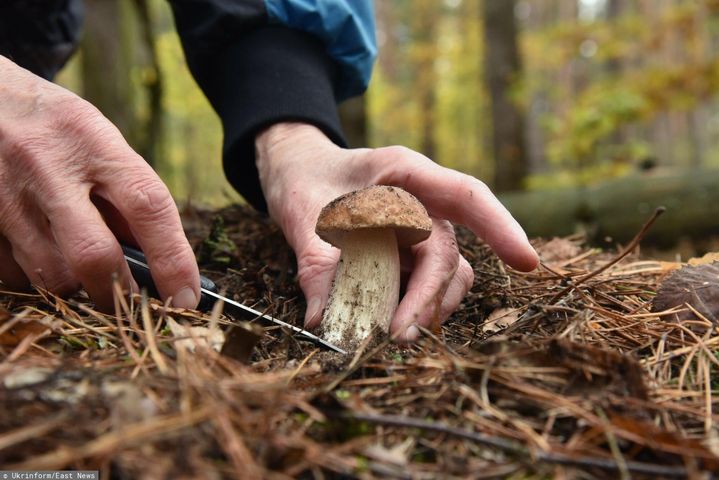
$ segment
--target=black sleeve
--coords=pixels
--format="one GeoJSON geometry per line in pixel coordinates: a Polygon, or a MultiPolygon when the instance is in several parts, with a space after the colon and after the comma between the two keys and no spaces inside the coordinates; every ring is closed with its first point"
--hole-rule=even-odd
{"type": "Polygon", "coordinates": [[[83,16],[82,0],[0,0],[0,54],[9,58],[17,64],[50,81],[63,66],[74,51],[79,41],[83,16]]]}
{"type": "Polygon", "coordinates": [[[321,41],[306,33],[281,26],[268,25],[263,2],[243,2],[175,0],[171,2],[177,26],[191,71],[221,119],[224,129],[223,164],[228,180],[252,205],[263,211],[266,207],[259,183],[255,160],[254,140],[257,133],[267,126],[283,121],[303,121],[317,126],[335,143],[345,146],[337,111],[333,87],[337,68],[326,52],[321,41]]]}

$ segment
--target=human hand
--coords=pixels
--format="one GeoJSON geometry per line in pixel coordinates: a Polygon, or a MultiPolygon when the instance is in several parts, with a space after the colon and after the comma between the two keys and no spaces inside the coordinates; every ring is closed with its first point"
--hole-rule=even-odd
{"type": "Polygon", "coordinates": [[[113,304],[112,276],[117,275],[121,284],[137,291],[117,239],[137,245],[145,252],[158,290],[163,297],[172,296],[175,306],[194,308],[199,300],[199,271],[192,251],[182,229],[179,214],[167,188],[144,160],[129,147],[117,129],[90,104],[68,91],[36,76],[0,55],[0,281],[13,288],[27,287],[30,282],[59,294],[70,294],[82,285],[101,310],[111,309],[113,304]]]}
{"type": "Polygon", "coordinates": [[[323,309],[327,302],[340,251],[323,241],[315,234],[316,221],[322,207],[339,195],[371,185],[390,185],[400,187],[416,196],[425,206],[433,220],[432,234],[427,240],[412,247],[402,259],[403,269],[410,272],[405,291],[390,326],[390,334],[401,341],[415,341],[420,334],[416,325],[429,328],[434,318],[444,321],[459,305],[473,283],[473,269],[459,253],[452,223],[465,225],[489,244],[499,257],[515,268],[525,271],[533,270],[538,264],[538,257],[520,226],[484,184],[475,178],[440,166],[418,153],[402,147],[390,147],[375,149],[341,149],[335,145],[316,127],[298,123],[279,123],[256,136],[257,162],[262,187],[271,216],[281,227],[298,260],[298,280],[307,300],[306,328],[314,328],[320,323],[323,309]]]}

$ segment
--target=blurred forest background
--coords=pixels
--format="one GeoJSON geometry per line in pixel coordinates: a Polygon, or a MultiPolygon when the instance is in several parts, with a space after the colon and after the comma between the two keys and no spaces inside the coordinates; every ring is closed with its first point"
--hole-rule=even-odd
{"type": "MultiPolygon", "coordinates": [[[[447,166],[472,174],[501,194],[504,201],[532,234],[571,233],[580,225],[592,223],[595,235],[622,238],[633,233],[657,203],[668,204],[670,230],[662,235],[676,239],[691,230],[701,236],[719,233],[719,143],[719,0],[379,0],[375,2],[379,58],[366,96],[345,103],[341,110],[350,142],[356,146],[406,145],[447,166]]],[[[89,99],[120,127],[132,145],[154,165],[180,202],[187,200],[216,206],[239,198],[224,179],[221,168],[221,126],[187,70],[166,0],[86,0],[85,36],[80,50],[63,72],[58,81],[89,99]]]]}

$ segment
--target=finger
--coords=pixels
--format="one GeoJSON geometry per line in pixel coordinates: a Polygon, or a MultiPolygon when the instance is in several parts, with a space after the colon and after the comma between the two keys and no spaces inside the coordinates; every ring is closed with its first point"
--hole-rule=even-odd
{"type": "Polygon", "coordinates": [[[117,239],[109,229],[98,211],[89,199],[89,193],[79,191],[61,201],[55,201],[45,207],[53,236],[72,273],[82,284],[89,295],[101,310],[108,311],[112,309],[114,302],[113,282],[116,277],[121,285],[128,290],[137,290],[117,239]]]}
{"type": "Polygon", "coordinates": [[[373,151],[376,181],[401,187],[416,196],[425,206],[430,214],[435,217],[448,219],[454,223],[466,225],[476,234],[485,240],[498,255],[511,266],[520,270],[527,271],[534,269],[538,264],[538,255],[529,242],[525,233],[521,227],[485,184],[473,177],[438,165],[422,155],[401,147],[389,147],[373,151]]]}
{"type": "Polygon", "coordinates": [[[12,257],[31,283],[59,295],[71,294],[80,289],[80,283],[73,275],[53,239],[44,215],[26,212],[4,218],[2,229],[6,234],[6,238],[11,247],[12,257]],[[30,219],[37,219],[32,223],[30,219]]]}
{"type": "Polygon", "coordinates": [[[138,247],[137,239],[134,238],[129,226],[116,207],[103,198],[96,195],[91,195],[90,199],[100,213],[105,222],[118,240],[123,244],[138,247]]]}
{"type": "Polygon", "coordinates": [[[341,252],[315,235],[314,238],[310,238],[300,241],[298,252],[298,281],[307,301],[307,308],[305,316],[305,327],[309,329],[317,327],[321,322],[323,309],[327,304],[340,253],[341,252]]]}
{"type": "Polygon", "coordinates": [[[472,268],[465,258],[460,255],[458,268],[455,274],[452,278],[443,298],[440,310],[440,318],[442,322],[446,321],[457,309],[473,285],[474,279],[474,273],[472,268]]]}
{"type": "Polygon", "coordinates": [[[429,328],[434,319],[439,324],[441,307],[445,294],[458,267],[460,255],[457,246],[453,227],[448,221],[433,219],[432,233],[428,239],[414,247],[415,257],[415,266],[407,285],[407,290],[396,311],[390,327],[390,335],[399,341],[415,341],[419,334],[418,326],[429,328]]]}
{"type": "Polygon", "coordinates": [[[127,222],[133,237],[137,239],[140,247],[146,255],[153,279],[161,296],[165,299],[172,296],[172,305],[183,308],[195,308],[199,300],[199,270],[195,257],[183,230],[178,210],[167,188],[147,164],[139,157],[135,157],[134,165],[128,165],[123,174],[125,181],[118,181],[116,177],[103,180],[103,188],[95,191],[96,195],[103,198],[113,205],[127,222]]]}
{"type": "Polygon", "coordinates": [[[26,290],[30,285],[29,281],[22,269],[15,260],[12,254],[12,246],[4,236],[0,235],[0,279],[5,285],[11,289],[20,290],[26,290]]]}

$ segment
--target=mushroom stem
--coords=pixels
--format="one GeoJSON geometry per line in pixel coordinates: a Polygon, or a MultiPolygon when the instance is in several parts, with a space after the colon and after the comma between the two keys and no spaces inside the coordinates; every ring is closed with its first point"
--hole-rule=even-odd
{"type": "Polygon", "coordinates": [[[388,228],[377,228],[346,232],[338,236],[336,246],[341,249],[341,255],[328,303],[325,309],[322,324],[323,336],[327,341],[341,345],[347,348],[354,348],[377,327],[387,333],[399,300],[400,270],[398,248],[395,232],[388,228]]]}

